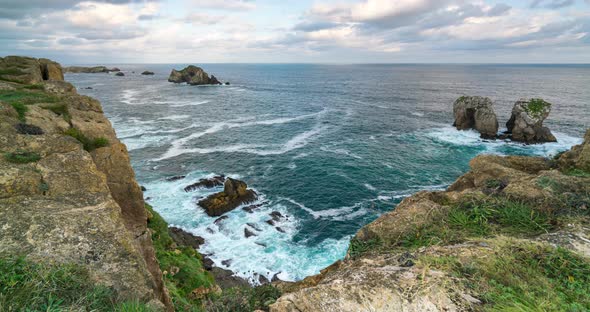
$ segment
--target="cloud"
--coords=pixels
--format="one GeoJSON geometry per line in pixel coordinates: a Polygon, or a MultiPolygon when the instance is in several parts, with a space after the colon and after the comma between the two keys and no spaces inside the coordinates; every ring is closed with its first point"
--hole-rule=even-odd
{"type": "MultiPolygon", "coordinates": [[[[0,0],[0,18],[9,19],[19,19],[27,16],[31,17],[52,12],[66,9],[70,9],[80,4],[89,1],[81,0],[28,0],[24,1],[4,0],[0,0]]],[[[94,0],[91,2],[99,3],[120,4],[139,3],[156,1],[158,0],[94,0]]]]}
{"type": "MultiPolygon", "coordinates": [[[[530,5],[531,8],[536,8],[543,7],[553,9],[558,9],[566,7],[573,5],[575,1],[573,0],[533,0],[531,4],[530,5]]],[[[590,1],[586,0],[587,4],[590,1]]]]}
{"type": "Polygon", "coordinates": [[[256,7],[254,0],[214,0],[216,1],[208,0],[191,0],[192,4],[201,8],[222,10],[237,11],[246,11],[255,9],[256,7]]]}

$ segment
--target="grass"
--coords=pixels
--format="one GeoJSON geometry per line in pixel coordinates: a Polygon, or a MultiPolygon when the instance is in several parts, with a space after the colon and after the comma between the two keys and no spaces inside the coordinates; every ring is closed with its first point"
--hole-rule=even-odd
{"type": "Polygon", "coordinates": [[[23,86],[24,89],[33,90],[43,90],[45,89],[43,85],[41,84],[29,84],[31,85],[27,85],[23,86]]]}
{"type": "Polygon", "coordinates": [[[150,206],[146,204],[146,208],[149,213],[148,226],[152,232],[152,239],[154,247],[156,251],[156,256],[160,263],[160,267],[163,272],[167,272],[164,276],[164,280],[176,309],[180,311],[185,310],[198,310],[201,304],[199,298],[191,298],[191,292],[195,289],[201,287],[209,288],[215,285],[214,280],[210,273],[203,269],[200,256],[192,247],[176,246],[168,231],[168,225],[162,217],[150,206]],[[173,275],[170,273],[172,267],[176,267],[181,270],[173,275]]]}
{"type": "Polygon", "coordinates": [[[108,146],[109,142],[107,138],[102,137],[91,139],[82,134],[81,131],[75,128],[69,128],[64,134],[72,137],[76,139],[83,144],[83,148],[87,151],[92,151],[98,148],[108,146]]]}
{"type": "Polygon", "coordinates": [[[471,257],[461,260],[457,257],[449,256],[438,257],[430,256],[421,256],[418,261],[421,265],[444,270],[450,272],[461,280],[466,288],[479,295],[479,299],[484,302],[484,310],[489,311],[589,311],[590,305],[590,261],[567,250],[539,244],[523,243],[508,241],[496,241],[491,254],[480,257],[471,257]]]}
{"type": "Polygon", "coordinates": [[[18,69],[14,68],[7,68],[3,69],[0,69],[0,76],[5,75],[9,75],[13,76],[17,75],[16,76],[24,74],[24,72],[18,69]]]}
{"type": "Polygon", "coordinates": [[[71,116],[68,110],[68,108],[66,104],[54,104],[52,105],[42,106],[43,109],[47,109],[51,111],[57,115],[62,116],[64,120],[68,122],[68,123],[71,122],[71,116]]]}
{"type": "Polygon", "coordinates": [[[551,106],[551,104],[543,100],[543,99],[534,98],[529,100],[529,102],[525,107],[526,112],[530,114],[532,116],[537,118],[541,116],[541,115],[544,111],[546,107],[551,106]]]}
{"type": "Polygon", "coordinates": [[[370,239],[366,241],[362,241],[353,236],[350,242],[348,253],[353,259],[369,251],[374,250],[379,248],[382,244],[381,240],[377,238],[370,239]]]}
{"type": "Polygon", "coordinates": [[[253,288],[233,288],[225,291],[219,296],[210,300],[206,303],[206,310],[210,312],[249,312],[259,310],[268,311],[268,306],[276,301],[281,296],[281,292],[276,288],[270,285],[264,285],[253,288]]]}
{"type": "Polygon", "coordinates": [[[49,265],[31,262],[22,257],[10,256],[1,256],[0,261],[0,311],[49,311],[53,312],[64,311],[149,311],[148,307],[139,303],[117,303],[115,293],[107,287],[95,285],[92,281],[88,272],[81,266],[70,264],[49,265]]]}
{"type": "Polygon", "coordinates": [[[12,163],[23,164],[40,161],[41,157],[39,154],[33,152],[19,151],[17,152],[9,153],[5,153],[4,156],[5,160],[12,163]]]}
{"type": "Polygon", "coordinates": [[[30,105],[40,103],[53,103],[58,101],[60,99],[55,96],[41,92],[34,91],[12,90],[0,90],[0,101],[10,104],[17,112],[21,121],[25,121],[25,115],[28,110],[27,105],[30,105]]]}
{"type": "Polygon", "coordinates": [[[581,169],[575,168],[571,168],[563,173],[569,176],[579,177],[583,177],[587,178],[590,177],[590,172],[585,171],[581,169]]]}

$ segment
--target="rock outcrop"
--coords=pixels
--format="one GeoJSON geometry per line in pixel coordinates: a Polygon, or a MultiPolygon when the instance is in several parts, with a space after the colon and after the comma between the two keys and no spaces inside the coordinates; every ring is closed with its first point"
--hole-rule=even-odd
{"type": "Polygon", "coordinates": [[[140,74],[142,75],[154,75],[154,72],[150,71],[145,71],[140,74]]]}
{"type": "Polygon", "coordinates": [[[201,179],[199,181],[185,187],[183,191],[188,192],[193,191],[202,188],[211,188],[224,185],[225,180],[225,176],[223,175],[219,175],[221,176],[215,176],[211,178],[207,178],[201,179]]]}
{"type": "Polygon", "coordinates": [[[22,255],[33,261],[80,264],[87,268],[96,283],[113,288],[120,298],[151,302],[173,309],[164,285],[147,226],[147,218],[142,193],[130,164],[126,147],[118,140],[110,123],[103,113],[99,101],[77,94],[75,88],[61,80],[61,67],[56,62],[20,57],[7,57],[0,60],[0,73],[7,73],[13,90],[1,91],[28,93],[31,100],[24,112],[17,113],[11,105],[0,102],[0,149],[7,155],[25,152],[30,157],[23,162],[13,162],[10,157],[0,157],[0,255],[22,255]],[[24,88],[23,84],[38,83],[40,87],[32,89],[24,88]],[[86,142],[100,142],[90,145],[86,142]],[[86,144],[80,144],[83,138],[86,144]]]}
{"type": "Polygon", "coordinates": [[[224,184],[224,191],[211,195],[203,200],[199,201],[199,206],[203,207],[209,216],[219,216],[236,208],[240,205],[254,201],[257,197],[256,192],[248,188],[245,182],[227,177],[224,184]]]}
{"type": "Polygon", "coordinates": [[[173,69],[168,79],[169,82],[178,83],[186,83],[190,85],[219,85],[221,84],[216,77],[212,75],[211,78],[202,68],[195,66],[191,65],[179,71],[173,69]]]}
{"type": "Polygon", "coordinates": [[[493,103],[488,97],[470,96],[463,96],[456,100],[453,106],[453,110],[455,119],[454,126],[459,130],[475,129],[480,133],[482,138],[487,139],[495,139],[498,131],[498,121],[495,113],[493,109],[493,103]]]}
{"type": "MultiPolygon", "coordinates": [[[[284,293],[270,308],[270,312],[307,311],[475,311],[491,309],[509,310],[518,305],[513,297],[489,297],[492,291],[494,295],[520,287],[535,287],[542,292],[553,285],[538,286],[539,280],[554,281],[554,274],[576,270],[578,266],[590,267],[590,229],[588,225],[587,212],[590,202],[590,130],[587,130],[584,143],[552,160],[539,157],[479,155],[470,162],[471,170],[460,178],[445,191],[417,193],[403,200],[395,209],[360,229],[352,240],[346,258],[333,264],[316,275],[295,283],[279,282],[272,283],[284,293]],[[540,258],[548,266],[556,265],[557,273],[548,273],[536,266],[540,258]],[[515,272],[530,272],[531,277],[515,272]]],[[[540,299],[527,304],[531,309],[567,310],[568,301],[544,303],[540,299]]],[[[557,289],[556,298],[565,293],[557,289]]]]}
{"type": "Polygon", "coordinates": [[[118,72],[114,75],[118,76],[122,76],[121,77],[126,75],[122,72],[118,72]]]}
{"type": "Polygon", "coordinates": [[[105,66],[83,67],[85,66],[72,66],[68,67],[65,67],[64,69],[66,73],[101,73],[118,72],[121,70],[117,68],[112,68],[110,69],[105,66]]]}
{"type": "Polygon", "coordinates": [[[524,142],[529,144],[549,142],[555,142],[557,141],[555,137],[548,128],[543,126],[543,122],[547,118],[551,111],[551,104],[541,99],[521,99],[514,104],[510,119],[506,124],[508,131],[511,135],[511,139],[514,141],[524,142]]]}

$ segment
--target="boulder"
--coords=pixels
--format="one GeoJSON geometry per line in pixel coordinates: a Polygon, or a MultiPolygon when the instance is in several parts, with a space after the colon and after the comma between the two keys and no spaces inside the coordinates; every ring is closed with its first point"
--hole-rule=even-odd
{"type": "Polygon", "coordinates": [[[497,117],[493,109],[493,103],[488,97],[470,96],[463,96],[456,100],[453,106],[453,110],[455,119],[454,126],[459,130],[475,129],[476,131],[480,132],[482,138],[487,139],[495,139],[498,131],[498,122],[497,117]]]}
{"type": "Polygon", "coordinates": [[[119,76],[125,76],[125,74],[124,73],[119,71],[120,72],[118,72],[114,75],[119,76]]]}
{"type": "Polygon", "coordinates": [[[170,236],[176,244],[182,246],[191,247],[197,250],[201,245],[205,243],[205,241],[202,237],[196,236],[181,229],[176,227],[170,227],[168,230],[170,236]]]}
{"type": "Polygon", "coordinates": [[[236,208],[242,204],[252,202],[257,198],[257,193],[250,189],[247,189],[247,185],[245,182],[231,178],[227,178],[224,184],[224,191],[211,195],[205,199],[198,202],[198,205],[204,208],[206,212],[209,216],[219,216],[236,208]]]}
{"type": "Polygon", "coordinates": [[[506,124],[508,131],[511,135],[511,139],[514,141],[524,142],[530,144],[549,142],[556,142],[556,139],[548,128],[543,126],[543,121],[549,116],[551,109],[551,104],[541,99],[531,99],[529,100],[521,99],[515,103],[512,111],[510,120],[506,124]]]}
{"type": "Polygon", "coordinates": [[[191,65],[179,71],[173,69],[168,79],[169,82],[178,83],[183,83],[185,82],[190,85],[217,85],[221,84],[216,77],[212,75],[211,78],[202,68],[195,66],[191,65]]]}
{"type": "Polygon", "coordinates": [[[150,71],[145,71],[140,74],[142,75],[154,75],[154,72],[150,71]]]}

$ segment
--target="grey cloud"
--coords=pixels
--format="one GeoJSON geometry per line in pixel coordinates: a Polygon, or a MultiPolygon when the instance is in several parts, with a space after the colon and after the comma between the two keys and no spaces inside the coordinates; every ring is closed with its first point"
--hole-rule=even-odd
{"type": "Polygon", "coordinates": [[[80,45],[84,43],[85,41],[81,39],[77,38],[63,38],[58,40],[58,43],[64,45],[80,45]]]}
{"type": "Polygon", "coordinates": [[[341,24],[330,22],[304,22],[298,24],[293,27],[293,30],[300,31],[309,32],[316,31],[324,29],[328,29],[336,27],[341,24]]]}
{"type": "MultiPolygon", "coordinates": [[[[543,7],[553,9],[558,9],[569,6],[573,5],[575,1],[573,0],[534,0],[530,5],[531,8],[536,8],[543,7]]],[[[587,4],[590,1],[586,0],[587,4]]]]}
{"type": "MultiPolygon", "coordinates": [[[[85,0],[23,0],[19,1],[9,0],[0,0],[0,19],[20,19],[27,16],[37,16],[44,13],[72,8],[85,0]]],[[[95,2],[102,3],[121,4],[147,2],[156,2],[160,0],[92,0],[95,2]]]]}
{"type": "Polygon", "coordinates": [[[507,13],[511,10],[512,7],[508,5],[503,3],[498,3],[500,4],[497,4],[488,11],[487,14],[489,16],[499,16],[503,15],[507,13]]]}

